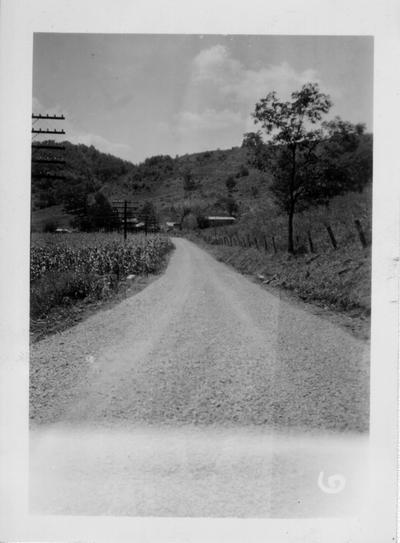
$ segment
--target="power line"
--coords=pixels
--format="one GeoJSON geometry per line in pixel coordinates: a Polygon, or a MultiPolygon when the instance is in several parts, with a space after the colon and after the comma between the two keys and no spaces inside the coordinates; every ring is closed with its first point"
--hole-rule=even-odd
{"type": "Polygon", "coordinates": [[[44,149],[44,150],[48,149],[55,150],[65,150],[65,146],[54,144],[37,143],[35,144],[32,143],[32,149],[39,150],[44,149]]]}
{"type": "Polygon", "coordinates": [[[45,129],[47,130],[40,129],[36,129],[32,128],[32,133],[35,134],[51,134],[64,135],[66,131],[62,130],[55,130],[45,129]]]}
{"type": "Polygon", "coordinates": [[[41,119],[45,120],[49,119],[54,120],[65,120],[65,118],[63,114],[59,115],[53,114],[44,114],[46,115],[40,114],[32,114],[32,119],[41,119]]]}
{"type": "MultiPolygon", "coordinates": [[[[66,146],[61,146],[57,144],[32,143],[32,154],[36,151],[42,152],[41,156],[32,156],[32,178],[66,180],[66,176],[53,171],[33,171],[33,164],[58,165],[65,164],[65,160],[58,158],[54,158],[47,152],[50,150],[64,151],[66,146]],[[43,156],[43,150],[45,153],[43,156]]],[[[34,124],[39,120],[65,120],[64,115],[50,114],[32,114],[33,124],[34,124]]],[[[65,131],[53,129],[32,128],[31,131],[35,138],[39,134],[46,134],[65,135],[65,131]]]]}

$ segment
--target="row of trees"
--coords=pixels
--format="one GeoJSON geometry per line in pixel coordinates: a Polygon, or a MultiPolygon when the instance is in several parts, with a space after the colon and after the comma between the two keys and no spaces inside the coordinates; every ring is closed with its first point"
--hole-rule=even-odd
{"type": "Polygon", "coordinates": [[[330,97],[320,91],[316,83],[308,83],[291,95],[291,100],[283,101],[278,98],[276,92],[271,92],[257,103],[253,115],[255,123],[260,125],[268,139],[264,142],[261,130],[245,134],[243,144],[249,151],[249,162],[261,171],[270,171],[273,179],[270,189],[275,201],[288,218],[288,251],[294,254],[294,214],[312,205],[328,204],[331,198],[347,191],[361,190],[372,178],[372,136],[365,133],[365,126],[344,121],[338,117],[330,121],[323,121],[323,117],[328,113],[332,105],[330,97]]]}
{"type": "MultiPolygon", "coordinates": [[[[82,231],[92,231],[105,230],[109,231],[122,228],[124,219],[121,213],[113,207],[106,196],[102,192],[98,191],[94,195],[90,195],[87,199],[85,206],[75,213],[75,216],[71,223],[72,226],[82,231]]],[[[138,212],[136,217],[138,221],[143,222],[143,229],[147,231],[158,227],[158,218],[156,210],[154,206],[151,202],[146,202],[138,212]]]]}

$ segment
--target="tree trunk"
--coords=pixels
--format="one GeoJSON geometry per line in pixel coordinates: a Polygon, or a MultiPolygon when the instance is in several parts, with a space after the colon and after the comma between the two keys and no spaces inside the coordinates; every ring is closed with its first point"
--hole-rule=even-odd
{"type": "Polygon", "coordinates": [[[292,170],[290,184],[290,204],[288,214],[288,252],[294,255],[293,227],[293,223],[295,208],[295,202],[294,195],[296,175],[296,145],[294,144],[292,148],[292,170]]]}
{"type": "Polygon", "coordinates": [[[294,206],[292,206],[289,211],[288,216],[288,251],[290,254],[294,254],[294,249],[293,232],[293,228],[294,210],[294,206]]]}

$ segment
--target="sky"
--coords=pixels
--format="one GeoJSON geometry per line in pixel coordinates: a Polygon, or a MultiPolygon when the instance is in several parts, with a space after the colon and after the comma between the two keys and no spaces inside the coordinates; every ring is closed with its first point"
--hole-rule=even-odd
{"type": "Polygon", "coordinates": [[[33,113],[63,113],[67,120],[51,126],[66,130],[66,138],[74,143],[93,145],[100,150],[137,163],[150,156],[161,154],[176,155],[241,145],[244,133],[258,129],[251,116],[257,101],[274,89],[282,99],[290,99],[290,94],[307,82],[317,82],[321,90],[329,94],[334,104],[327,118],[339,115],[345,120],[365,123],[368,131],[372,131],[373,103],[373,39],[369,37],[319,36],[261,36],[114,34],[57,34],[47,33],[34,35],[33,82],[33,113]]]}

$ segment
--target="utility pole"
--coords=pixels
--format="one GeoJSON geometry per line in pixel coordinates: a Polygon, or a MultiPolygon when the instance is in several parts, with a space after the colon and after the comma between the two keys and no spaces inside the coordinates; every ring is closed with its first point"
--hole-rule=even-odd
{"type": "Polygon", "coordinates": [[[124,239],[126,242],[127,236],[127,200],[124,200],[124,239]]]}
{"type": "Polygon", "coordinates": [[[120,226],[122,223],[124,239],[126,239],[128,230],[128,220],[131,220],[133,216],[137,211],[135,206],[129,200],[123,199],[125,200],[111,200],[110,202],[114,212],[118,218],[118,225],[119,223],[118,229],[120,232],[120,226]]]}
{"type": "MultiPolygon", "coordinates": [[[[57,171],[39,170],[34,171],[33,164],[52,166],[54,165],[59,166],[65,164],[65,160],[53,155],[53,151],[64,151],[65,147],[55,143],[38,142],[34,143],[32,140],[32,178],[57,179],[66,179],[64,175],[57,174],[57,171]]],[[[36,128],[32,127],[31,131],[35,138],[38,135],[66,135],[64,130],[36,128]]],[[[65,120],[64,115],[50,114],[32,114],[32,119],[34,123],[40,120],[56,120],[61,121],[65,120]]]]}

